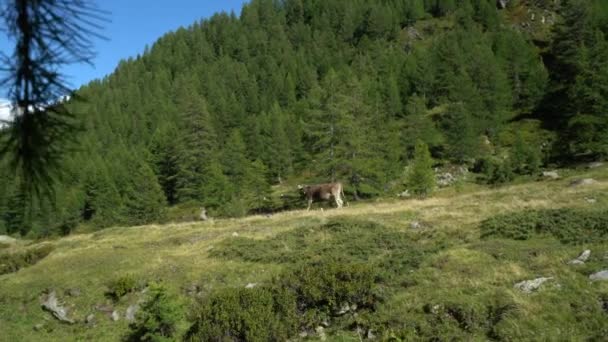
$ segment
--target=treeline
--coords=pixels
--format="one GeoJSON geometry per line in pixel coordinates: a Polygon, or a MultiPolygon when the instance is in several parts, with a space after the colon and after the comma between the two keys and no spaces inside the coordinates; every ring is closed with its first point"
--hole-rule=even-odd
{"type": "Polygon", "coordinates": [[[349,193],[363,199],[396,190],[418,139],[428,145],[435,161],[466,164],[488,174],[488,181],[499,181],[512,172],[531,173],[546,161],[568,162],[576,158],[604,158],[608,153],[608,46],[606,42],[608,10],[603,1],[563,0],[558,19],[546,41],[535,43],[512,23],[511,14],[521,6],[544,6],[544,1],[510,1],[508,10],[497,9],[495,0],[322,0],[255,0],[244,6],[240,16],[223,13],[163,36],[140,56],[121,62],[114,73],[77,91],[85,100],[68,104],[84,125],[75,150],[64,162],[65,170],[54,201],[28,201],[19,182],[5,167],[0,167],[0,225],[0,233],[66,234],[80,224],[98,228],[114,225],[134,225],[162,221],[168,208],[205,206],[215,215],[236,216],[277,207],[270,195],[272,186],[294,177],[325,181],[337,179],[347,182],[349,193]]]}

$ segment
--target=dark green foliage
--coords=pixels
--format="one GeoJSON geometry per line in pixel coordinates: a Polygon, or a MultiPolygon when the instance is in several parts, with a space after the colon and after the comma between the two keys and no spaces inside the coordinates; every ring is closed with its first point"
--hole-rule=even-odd
{"type": "Polygon", "coordinates": [[[542,164],[541,155],[540,151],[534,143],[529,141],[525,141],[521,134],[516,137],[515,145],[513,146],[509,157],[511,166],[514,172],[519,174],[532,175],[537,174],[542,164]]]}
{"type": "Polygon", "coordinates": [[[286,288],[255,287],[251,289],[241,288],[236,289],[230,288],[219,291],[202,300],[196,307],[193,317],[194,322],[187,334],[185,340],[192,341],[284,341],[296,334],[298,325],[296,298],[293,293],[286,288]]]}
{"type": "Polygon", "coordinates": [[[177,328],[183,317],[183,309],[178,297],[170,292],[167,288],[160,284],[153,284],[149,285],[149,292],[148,299],[142,304],[140,310],[137,312],[135,321],[129,325],[130,333],[125,337],[125,341],[141,341],[162,342],[177,341],[177,328]]]}
{"type": "Polygon", "coordinates": [[[12,252],[6,252],[0,253],[0,275],[15,272],[22,268],[24,268],[33,265],[51,253],[56,248],[51,244],[42,244],[44,245],[25,249],[24,251],[12,252]]]}
{"type": "Polygon", "coordinates": [[[490,156],[482,159],[477,163],[476,167],[480,170],[483,175],[483,180],[488,184],[494,185],[498,185],[510,182],[514,179],[515,175],[513,171],[513,167],[510,159],[506,158],[502,158],[490,156]]]}
{"type": "Polygon", "coordinates": [[[602,241],[608,240],[608,213],[604,211],[595,211],[565,208],[565,209],[530,210],[496,216],[482,222],[480,228],[482,237],[501,237],[519,240],[528,240],[534,235],[548,234],[567,244],[577,244],[602,241]]]}
{"type": "MultiPolygon", "coordinates": [[[[309,263],[299,264],[292,270],[284,272],[278,276],[268,285],[257,286],[253,288],[230,288],[217,291],[198,303],[194,313],[194,322],[187,335],[186,340],[223,341],[280,341],[287,340],[303,329],[312,331],[323,322],[332,321],[336,324],[345,323],[337,318],[348,311],[362,313],[366,311],[373,311],[380,299],[375,292],[377,277],[373,268],[368,265],[329,261],[324,261],[317,263],[309,263]],[[339,312],[347,305],[346,312],[339,312]]],[[[349,329],[348,325],[342,325],[343,329],[349,329]]]]}
{"type": "Polygon", "coordinates": [[[435,174],[433,168],[433,162],[427,145],[423,142],[419,140],[416,145],[412,162],[407,172],[406,179],[406,183],[407,189],[412,191],[412,193],[422,197],[427,196],[432,193],[435,187],[435,174]]]}
{"type": "Polygon", "coordinates": [[[151,168],[147,164],[141,163],[133,169],[133,174],[132,183],[129,183],[124,191],[125,203],[125,215],[129,224],[134,225],[140,225],[162,221],[165,215],[165,197],[159,184],[151,168]]]}
{"type": "Polygon", "coordinates": [[[136,279],[131,275],[127,274],[119,277],[113,280],[108,283],[108,290],[106,293],[107,296],[117,301],[127,294],[136,290],[139,285],[136,279]]]}
{"type": "Polygon", "coordinates": [[[27,214],[29,206],[24,191],[17,186],[8,189],[7,203],[6,203],[2,217],[5,224],[5,229],[8,234],[20,233],[22,236],[26,235],[31,227],[27,214]]]}
{"type": "Polygon", "coordinates": [[[294,293],[296,297],[298,310],[301,316],[300,325],[307,329],[313,329],[323,322],[339,314],[346,304],[350,307],[346,311],[356,308],[352,311],[367,310],[373,310],[379,299],[374,291],[376,280],[376,274],[372,266],[364,264],[352,264],[329,261],[322,261],[317,263],[300,266],[293,271],[277,279],[274,285],[290,293],[294,293]]]}
{"type": "Polygon", "coordinates": [[[517,305],[509,295],[501,290],[489,293],[481,293],[477,295],[484,297],[484,301],[468,300],[464,297],[452,296],[455,298],[438,298],[430,303],[423,305],[419,312],[414,312],[409,318],[405,318],[406,323],[404,328],[391,328],[384,330],[390,333],[390,341],[431,340],[469,340],[475,336],[484,340],[501,340],[507,337],[503,330],[502,322],[515,315],[517,311],[517,305]]]}

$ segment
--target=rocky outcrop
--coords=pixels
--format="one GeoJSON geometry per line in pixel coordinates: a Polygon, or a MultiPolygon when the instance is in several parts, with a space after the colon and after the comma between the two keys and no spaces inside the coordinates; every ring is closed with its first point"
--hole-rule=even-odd
{"type": "Polygon", "coordinates": [[[559,175],[557,171],[544,171],[542,174],[542,175],[544,178],[553,179],[559,179],[559,175]]]}
{"type": "Polygon", "coordinates": [[[575,259],[572,260],[568,262],[569,263],[567,264],[576,265],[584,264],[590,256],[591,252],[590,250],[585,250],[575,259]]]}
{"type": "Polygon", "coordinates": [[[74,320],[68,317],[68,310],[61,304],[56,295],[56,293],[54,290],[44,296],[41,304],[43,309],[51,313],[54,317],[60,321],[65,323],[74,324],[75,322],[74,320]]]}
{"type": "Polygon", "coordinates": [[[571,187],[586,186],[592,185],[597,183],[598,182],[594,179],[590,178],[583,178],[585,179],[581,179],[573,180],[570,184],[571,187]]]}

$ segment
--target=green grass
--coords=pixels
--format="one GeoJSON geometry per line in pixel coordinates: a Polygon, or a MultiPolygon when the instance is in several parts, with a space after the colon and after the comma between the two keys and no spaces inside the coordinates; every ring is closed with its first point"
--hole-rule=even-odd
{"type": "MultiPolygon", "coordinates": [[[[608,282],[589,282],[588,275],[608,267],[608,244],[601,233],[603,216],[595,214],[608,211],[608,168],[559,170],[563,178],[556,181],[532,181],[495,188],[466,184],[457,189],[447,187],[428,199],[388,200],[351,204],[349,208],[306,211],[298,210],[266,217],[261,216],[196,223],[181,223],[128,228],[118,227],[92,233],[80,234],[48,242],[20,242],[0,249],[0,255],[25,255],[48,244],[55,248],[35,262],[22,263],[18,270],[0,276],[0,341],[118,341],[128,332],[128,323],[123,319],[116,322],[94,307],[112,307],[123,316],[127,307],[147,298],[146,284],[160,282],[178,296],[190,313],[198,304],[222,296],[234,298],[230,291],[241,291],[250,282],[269,287],[282,278],[291,280],[289,287],[307,283],[301,278],[289,276],[305,265],[330,261],[345,265],[364,264],[374,271],[373,304],[359,311],[357,316],[330,317],[326,332],[328,341],[357,341],[368,332],[384,340],[600,340],[608,334],[608,282]],[[53,288],[78,324],[63,325],[40,308],[39,295],[53,288]],[[541,276],[555,277],[535,293],[525,294],[513,288],[514,283],[541,276]],[[584,249],[591,249],[592,255],[586,264],[576,266],[566,264],[584,249]],[[590,186],[568,187],[572,179],[593,177],[599,182],[590,186]],[[90,314],[95,314],[95,324],[87,325],[82,321],[90,314]],[[68,290],[77,288],[82,294],[69,297],[68,290]],[[423,226],[415,230],[410,226],[414,220],[423,226]],[[120,292],[119,297],[108,296],[114,291],[120,292]]],[[[178,334],[185,334],[193,321],[184,320],[178,326],[178,334]]],[[[271,317],[270,307],[263,306],[266,317],[271,317]]],[[[314,280],[306,286],[317,289],[314,280]]]]}

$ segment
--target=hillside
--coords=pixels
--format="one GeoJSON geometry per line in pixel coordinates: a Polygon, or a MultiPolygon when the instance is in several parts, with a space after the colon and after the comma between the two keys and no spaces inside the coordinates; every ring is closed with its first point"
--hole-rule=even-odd
{"type": "MultiPolygon", "coordinates": [[[[285,273],[319,261],[336,260],[341,266],[359,262],[372,266],[375,304],[325,318],[309,318],[315,325],[309,330],[300,326],[293,336],[297,340],[321,338],[315,329],[323,319],[325,337],[330,341],[355,341],[373,336],[383,340],[602,340],[608,333],[608,281],[589,281],[589,275],[608,268],[608,225],[605,214],[608,209],[608,167],[559,170],[559,180],[524,181],[497,189],[467,183],[458,189],[448,188],[425,200],[412,199],[353,204],[341,210],[292,211],[269,216],[255,216],[239,219],[218,219],[210,222],[110,228],[102,231],[40,242],[19,241],[14,245],[2,245],[1,255],[52,246],[50,254],[31,266],[0,276],[0,341],[64,341],[81,340],[116,341],[128,331],[124,313],[129,306],[150,295],[143,289],[152,282],[163,282],[189,312],[208,304],[194,304],[219,292],[242,289],[249,284],[255,284],[253,291],[273,283],[273,276],[285,281],[285,273]],[[75,324],[61,323],[40,307],[40,298],[53,290],[68,309],[68,316],[75,324]],[[133,279],[135,290],[115,299],[107,295],[113,281],[126,277],[133,279]],[[515,283],[539,277],[552,277],[536,291],[525,293],[513,287],[515,283]],[[567,264],[585,249],[591,250],[591,257],[582,265],[567,264]],[[594,178],[592,184],[572,186],[574,180],[594,178]],[[114,309],[121,317],[116,323],[109,316],[114,309]],[[297,337],[302,331],[307,331],[308,338],[297,337]],[[533,221],[544,217],[535,228],[533,221]]],[[[187,330],[193,317],[182,314],[178,325],[180,334],[187,330]]]]}

